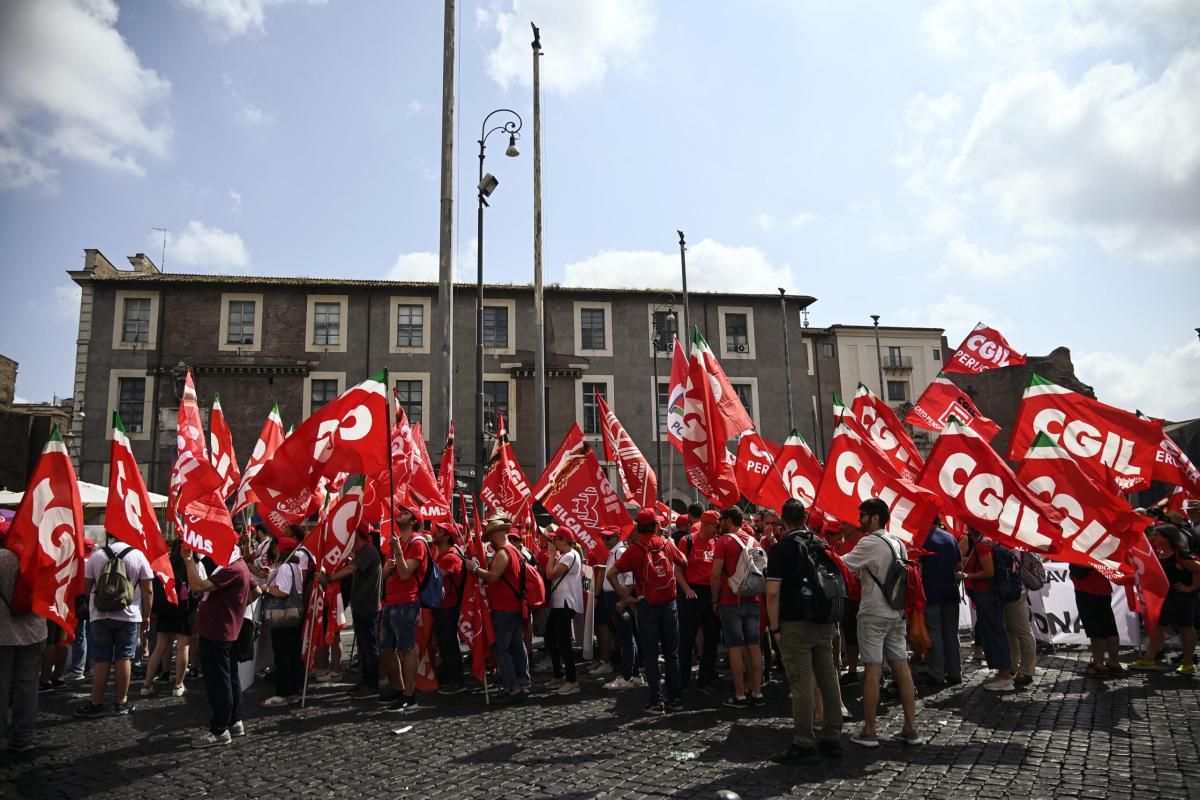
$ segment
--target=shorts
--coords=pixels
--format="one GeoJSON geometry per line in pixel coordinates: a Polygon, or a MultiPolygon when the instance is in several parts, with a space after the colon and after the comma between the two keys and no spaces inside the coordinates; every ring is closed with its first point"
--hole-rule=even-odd
{"type": "Polygon", "coordinates": [[[419,601],[405,604],[385,606],[381,615],[382,629],[380,649],[386,651],[407,652],[415,648],[415,631],[417,619],[421,609],[419,601]]]}
{"type": "Polygon", "coordinates": [[[756,601],[733,605],[720,605],[720,620],[724,640],[727,647],[759,646],[760,640],[760,606],[756,601]]]}
{"type": "Polygon", "coordinates": [[[51,620],[46,620],[47,630],[47,644],[51,645],[64,644],[66,639],[66,633],[64,629],[51,620]]]}
{"type": "Polygon", "coordinates": [[[857,624],[859,607],[859,603],[847,602],[846,607],[841,623],[840,628],[845,644],[851,646],[857,647],[859,643],[858,637],[857,624]]]}
{"type": "Polygon", "coordinates": [[[1075,596],[1078,613],[1086,634],[1091,640],[1102,639],[1118,636],[1118,632],[1114,614],[1112,608],[1110,595],[1099,595],[1076,591],[1075,596]]]}
{"type": "Polygon", "coordinates": [[[1184,593],[1172,590],[1168,594],[1162,606],[1158,621],[1159,626],[1167,626],[1177,631],[1195,627],[1195,611],[1198,597],[1197,593],[1184,593]]]}
{"type": "Polygon", "coordinates": [[[88,643],[89,659],[96,663],[110,663],[116,661],[131,661],[134,657],[139,639],[139,623],[127,620],[99,619],[90,621],[88,643]]]}
{"type": "Polygon", "coordinates": [[[857,620],[857,626],[859,653],[859,660],[864,665],[898,661],[907,661],[906,621],[903,617],[886,617],[859,614],[857,620]]]}
{"type": "Polygon", "coordinates": [[[598,601],[595,605],[594,620],[594,625],[612,625],[609,607],[609,603],[605,601],[604,595],[609,594],[608,592],[603,592],[597,596],[598,601]]]}

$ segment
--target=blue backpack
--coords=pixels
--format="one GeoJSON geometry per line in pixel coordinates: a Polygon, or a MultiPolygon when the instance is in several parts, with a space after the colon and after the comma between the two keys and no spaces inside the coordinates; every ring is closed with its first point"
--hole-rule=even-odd
{"type": "Polygon", "coordinates": [[[998,544],[992,544],[994,569],[993,586],[1001,601],[1006,603],[1016,601],[1021,598],[1023,586],[1019,561],[1011,549],[998,544]]]}
{"type": "Polygon", "coordinates": [[[426,541],[425,548],[429,564],[419,588],[419,600],[422,607],[431,609],[440,607],[445,595],[444,574],[433,557],[428,543],[426,541]]]}

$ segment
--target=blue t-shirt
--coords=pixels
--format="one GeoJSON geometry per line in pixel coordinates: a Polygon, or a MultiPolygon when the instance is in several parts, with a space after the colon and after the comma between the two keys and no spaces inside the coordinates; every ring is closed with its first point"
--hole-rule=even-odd
{"type": "Polygon", "coordinates": [[[943,603],[958,599],[959,594],[955,577],[961,557],[958,544],[952,535],[943,529],[935,528],[926,538],[923,548],[933,554],[921,558],[922,578],[927,603],[943,603]]]}

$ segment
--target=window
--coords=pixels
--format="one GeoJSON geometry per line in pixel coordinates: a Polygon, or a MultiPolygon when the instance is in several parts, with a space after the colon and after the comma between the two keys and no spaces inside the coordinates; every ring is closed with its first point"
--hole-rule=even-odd
{"type": "Polygon", "coordinates": [[[316,412],[327,403],[337,398],[339,394],[339,382],[335,379],[320,378],[311,380],[309,397],[310,405],[309,415],[316,412]]]}
{"type": "Polygon", "coordinates": [[[657,385],[657,409],[659,429],[663,432],[667,431],[668,417],[668,408],[670,389],[670,383],[669,379],[665,380],[660,379],[657,385]]]}
{"type": "Polygon", "coordinates": [[[833,358],[835,354],[833,343],[827,342],[821,343],[821,354],[823,358],[833,358]]]}
{"type": "Polygon", "coordinates": [[[941,361],[941,348],[933,348],[932,352],[934,361],[939,362],[941,361]]]}
{"type": "Polygon", "coordinates": [[[580,312],[580,346],[582,350],[606,350],[605,310],[601,308],[582,308],[580,312]]]}
{"type": "Polygon", "coordinates": [[[505,425],[510,439],[515,428],[510,416],[510,382],[506,380],[484,380],[484,408],[485,428],[494,434],[497,424],[497,414],[503,414],[506,421],[505,425]]]}
{"type": "Polygon", "coordinates": [[[123,324],[122,341],[126,343],[148,343],[150,326],[150,298],[130,298],[125,300],[123,324]]]}
{"type": "Polygon", "coordinates": [[[719,329],[720,357],[727,359],[736,359],[753,360],[755,356],[754,316],[752,307],[717,307],[719,329]]]}
{"type": "Polygon", "coordinates": [[[228,305],[226,334],[225,343],[235,345],[249,345],[255,343],[255,329],[256,307],[254,301],[230,301],[228,305]]]}
{"type": "Polygon", "coordinates": [[[316,302],[314,308],[313,344],[320,346],[335,346],[341,344],[341,304],[333,302],[316,302]]]}
{"type": "Polygon", "coordinates": [[[673,348],[673,340],[678,334],[677,317],[674,311],[667,310],[663,311],[655,310],[652,314],[652,334],[655,345],[656,351],[670,353],[673,348]]]}
{"type": "Polygon", "coordinates": [[[509,348],[509,309],[505,307],[486,306],[483,310],[483,343],[485,348],[505,349],[509,348]]]}
{"type": "Polygon", "coordinates": [[[128,434],[142,433],[144,429],[144,415],[146,395],[146,379],[135,377],[117,377],[117,411],[128,434]]]}
{"type": "Polygon", "coordinates": [[[725,315],[725,350],[730,353],[744,353],[749,351],[749,340],[747,315],[740,313],[730,313],[725,315]]]}
{"type": "Polygon", "coordinates": [[[907,402],[907,382],[903,381],[887,381],[887,398],[889,402],[907,402]]]}
{"type": "Polygon", "coordinates": [[[609,388],[607,382],[593,382],[583,381],[582,386],[582,427],[585,435],[601,435],[603,422],[596,396],[597,391],[607,402],[609,398],[609,388]]]}
{"type": "Polygon", "coordinates": [[[902,354],[901,347],[897,346],[888,346],[888,363],[895,364],[901,363],[902,354]]]}
{"type": "Polygon", "coordinates": [[[747,413],[752,419],[755,417],[754,410],[754,398],[753,385],[749,384],[733,384],[733,388],[737,394],[740,401],[747,413]]]}
{"type": "Polygon", "coordinates": [[[423,412],[424,405],[423,382],[419,380],[404,379],[395,381],[396,398],[403,409],[410,424],[424,423],[423,412]]]}
{"type": "Polygon", "coordinates": [[[424,306],[401,304],[396,307],[396,346],[406,348],[424,348],[424,306]]]}

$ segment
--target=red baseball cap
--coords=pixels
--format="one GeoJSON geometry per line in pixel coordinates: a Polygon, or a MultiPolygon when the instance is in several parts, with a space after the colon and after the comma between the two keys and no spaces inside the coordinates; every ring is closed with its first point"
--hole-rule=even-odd
{"type": "Polygon", "coordinates": [[[653,524],[657,527],[661,523],[658,516],[651,508],[641,508],[638,512],[635,518],[635,524],[639,526],[653,524]]]}
{"type": "Polygon", "coordinates": [[[719,523],[721,517],[719,512],[715,510],[710,509],[703,512],[700,517],[700,522],[703,523],[708,522],[715,523],[719,523]]]}

